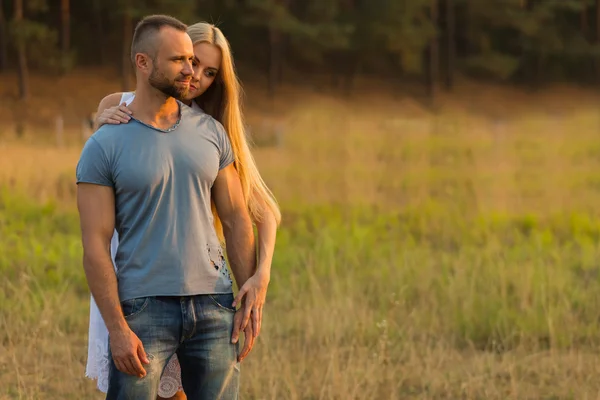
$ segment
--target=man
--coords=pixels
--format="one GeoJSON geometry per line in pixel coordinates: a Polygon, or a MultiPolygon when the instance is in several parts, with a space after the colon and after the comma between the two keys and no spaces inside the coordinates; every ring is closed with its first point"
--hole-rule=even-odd
{"type": "Polygon", "coordinates": [[[254,235],[237,174],[230,145],[222,126],[208,115],[194,112],[177,100],[187,93],[192,74],[193,46],[183,23],[168,16],[157,15],[145,18],[136,27],[132,44],[132,60],[136,68],[136,97],[129,107],[135,116],[128,124],[104,125],[86,142],[77,167],[78,199],[84,254],[83,262],[88,284],[108,329],[110,340],[111,366],[107,399],[155,400],[161,374],[169,358],[176,352],[181,366],[183,388],[189,399],[237,399],[239,380],[239,357],[250,351],[254,340],[252,325],[247,323],[250,305],[243,302],[238,311],[233,306],[232,282],[212,223],[211,198],[223,223],[228,258],[239,288],[251,277],[255,269],[254,235]],[[110,253],[110,242],[115,226],[119,234],[119,247],[116,255],[117,273],[113,269],[110,253]],[[243,327],[246,342],[240,355],[237,340],[231,340],[234,325],[243,327]]]}

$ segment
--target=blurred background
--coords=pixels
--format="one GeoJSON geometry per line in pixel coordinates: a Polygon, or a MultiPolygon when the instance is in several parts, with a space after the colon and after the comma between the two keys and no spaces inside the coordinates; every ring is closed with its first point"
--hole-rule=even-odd
{"type": "Polygon", "coordinates": [[[203,20],[218,25],[229,40],[245,91],[244,111],[259,168],[283,211],[261,337],[243,367],[242,398],[256,399],[592,399],[600,394],[600,261],[600,0],[0,0],[0,361],[0,399],[101,399],[94,382],[84,378],[90,296],[82,269],[79,224],[75,201],[75,166],[99,102],[106,94],[135,89],[129,56],[133,28],[142,16],[157,13],[171,14],[190,24],[203,20]]]}

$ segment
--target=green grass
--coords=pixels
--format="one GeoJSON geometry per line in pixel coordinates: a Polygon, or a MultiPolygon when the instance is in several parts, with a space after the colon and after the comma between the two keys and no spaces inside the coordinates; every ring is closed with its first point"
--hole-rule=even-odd
{"type": "MultiPolygon", "coordinates": [[[[600,392],[600,211],[600,167],[597,107],[582,107],[561,117],[524,112],[500,124],[461,112],[416,118],[394,114],[402,105],[382,99],[377,105],[322,100],[299,101],[287,114],[284,146],[254,149],[261,172],[283,206],[283,222],[278,237],[262,332],[256,347],[243,365],[242,394],[244,399],[597,399],[600,392]]],[[[78,219],[74,203],[73,169],[80,152],[80,146],[60,148],[43,145],[33,136],[30,143],[17,140],[0,142],[0,280],[0,399],[102,399],[84,375],[87,345],[89,294],[82,269],[78,219]]]]}
{"type": "MultiPolygon", "coordinates": [[[[279,235],[266,315],[264,339],[259,342],[245,370],[243,392],[246,398],[317,398],[321,390],[330,394],[324,398],[347,398],[353,394],[363,398],[387,398],[392,395],[439,396],[461,392],[450,368],[429,370],[433,377],[405,381],[415,348],[430,352],[440,346],[461,354],[500,356],[541,352],[595,351],[600,345],[598,323],[600,316],[600,221],[586,215],[570,214],[542,217],[531,215],[488,215],[466,218],[434,203],[389,214],[367,207],[292,207],[284,209],[285,221],[279,235]],[[264,365],[272,374],[261,374],[258,364],[264,365]],[[263,385],[271,385],[272,395],[263,385]]],[[[70,398],[95,392],[83,376],[89,297],[81,265],[78,218],[74,210],[61,210],[51,203],[39,205],[4,189],[0,198],[0,270],[4,279],[0,282],[1,364],[0,398],[70,398]],[[68,368],[65,378],[74,386],[53,378],[57,368],[68,368]],[[15,370],[22,376],[15,380],[15,370]]],[[[531,368],[526,368],[518,379],[535,384],[531,368]]],[[[559,389],[550,382],[539,393],[559,389]]],[[[492,391],[489,398],[500,398],[498,392],[492,391]]]]}

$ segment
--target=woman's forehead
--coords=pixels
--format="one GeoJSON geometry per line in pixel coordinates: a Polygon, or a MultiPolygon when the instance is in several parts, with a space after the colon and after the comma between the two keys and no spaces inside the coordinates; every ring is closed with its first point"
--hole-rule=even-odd
{"type": "Polygon", "coordinates": [[[199,62],[208,67],[216,69],[219,69],[221,62],[222,57],[220,48],[217,46],[210,43],[204,42],[199,42],[194,45],[194,53],[199,62]]]}

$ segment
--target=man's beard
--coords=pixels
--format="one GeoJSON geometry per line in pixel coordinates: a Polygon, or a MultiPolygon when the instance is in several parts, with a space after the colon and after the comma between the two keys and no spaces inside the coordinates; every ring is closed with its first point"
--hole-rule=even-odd
{"type": "MultiPolygon", "coordinates": [[[[173,97],[179,100],[183,100],[189,91],[189,87],[179,87],[175,85],[175,81],[169,81],[162,72],[159,71],[158,68],[153,68],[152,72],[149,78],[150,85],[163,93],[168,96],[173,97]]],[[[183,79],[183,76],[179,77],[183,79]]]]}

